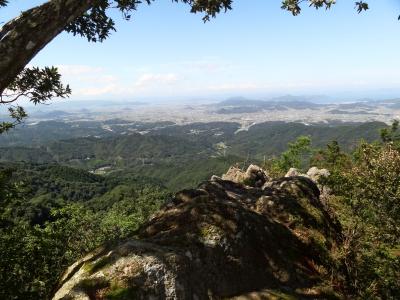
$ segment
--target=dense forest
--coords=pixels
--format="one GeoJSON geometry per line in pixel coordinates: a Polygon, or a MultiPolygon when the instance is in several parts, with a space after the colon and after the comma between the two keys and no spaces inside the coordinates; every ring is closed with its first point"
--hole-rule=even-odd
{"type": "Polygon", "coordinates": [[[126,122],[119,120],[111,120],[103,122],[78,122],[68,123],[51,121],[16,129],[9,134],[0,136],[0,163],[21,162],[31,164],[59,164],[93,172],[98,174],[111,173],[117,174],[130,173],[152,178],[174,191],[196,185],[214,174],[221,174],[231,165],[235,163],[247,164],[251,161],[259,163],[278,155],[286,149],[288,143],[300,136],[308,136],[312,139],[314,147],[322,147],[333,140],[338,141],[345,151],[349,151],[355,148],[361,139],[370,142],[379,139],[379,129],[386,128],[386,124],[377,122],[361,123],[306,124],[298,123],[270,122],[253,125],[247,130],[240,130],[240,124],[222,122],[179,125],[171,123],[154,123],[126,122]],[[101,128],[107,125],[106,130],[101,128]]]}
{"type": "Polygon", "coordinates": [[[209,131],[199,135],[187,135],[185,127],[167,128],[163,134],[96,138],[79,138],[56,141],[47,147],[39,146],[34,148],[11,146],[2,148],[1,184],[1,262],[0,295],[2,299],[45,299],[50,296],[60,275],[66,267],[89,251],[105,243],[109,244],[135,234],[140,225],[162,206],[171,201],[172,192],[185,187],[194,186],[216,174],[221,175],[232,164],[244,168],[251,163],[261,164],[274,177],[282,177],[291,166],[304,171],[311,166],[325,167],[332,173],[325,183],[332,192],[328,202],[331,209],[337,214],[344,229],[343,249],[337,249],[337,263],[346,265],[348,293],[363,298],[396,299],[399,295],[399,230],[398,226],[400,179],[400,150],[397,123],[390,127],[374,124],[342,125],[338,127],[316,127],[282,123],[278,124],[261,124],[246,132],[233,133],[225,140],[231,147],[224,150],[213,145],[220,140],[210,140],[209,131]],[[291,131],[284,149],[274,136],[284,136],[291,131]],[[111,166],[103,172],[97,170],[105,166],[111,166]],[[335,137],[342,141],[328,142],[335,137]],[[360,140],[361,136],[370,142],[360,140]]]}

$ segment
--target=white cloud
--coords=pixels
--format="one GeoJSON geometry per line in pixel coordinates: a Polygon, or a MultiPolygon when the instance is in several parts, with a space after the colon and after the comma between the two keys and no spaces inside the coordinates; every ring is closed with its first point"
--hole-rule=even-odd
{"type": "Polygon", "coordinates": [[[285,71],[274,73],[269,71],[261,72],[252,72],[257,69],[250,67],[240,72],[241,66],[235,65],[217,58],[200,58],[196,60],[189,60],[161,65],[138,68],[132,66],[116,67],[108,67],[85,65],[58,65],[60,72],[63,76],[63,82],[71,85],[73,98],[121,97],[142,96],[162,96],[203,95],[267,93],[288,93],[341,90],[346,89],[353,89],[357,90],[380,87],[398,86],[400,71],[381,70],[357,69],[337,77],[337,72],[327,72],[323,74],[310,72],[303,75],[303,69],[290,75],[285,71]]]}
{"type": "Polygon", "coordinates": [[[185,68],[195,69],[198,70],[208,72],[214,72],[225,71],[229,69],[233,68],[233,65],[229,63],[223,62],[219,60],[214,59],[212,60],[204,60],[192,61],[184,62],[183,64],[185,68]]]}
{"type": "Polygon", "coordinates": [[[58,65],[57,67],[60,73],[65,76],[75,76],[80,75],[95,74],[100,72],[104,72],[103,68],[99,67],[95,67],[86,65],[58,65]]]}
{"type": "Polygon", "coordinates": [[[211,73],[222,72],[234,69],[234,64],[215,57],[210,58],[201,58],[194,60],[188,60],[169,62],[157,66],[169,69],[177,69],[181,72],[187,73],[200,72],[206,74],[211,73]]]}
{"type": "Polygon", "coordinates": [[[208,90],[213,91],[235,91],[249,90],[253,90],[261,88],[260,86],[254,83],[225,83],[227,84],[213,85],[208,87],[208,90]]]}
{"type": "Polygon", "coordinates": [[[163,85],[169,85],[174,84],[178,81],[178,77],[175,73],[159,74],[147,73],[140,76],[135,83],[135,87],[139,88],[143,88],[162,84],[163,85]]]}
{"type": "Polygon", "coordinates": [[[115,84],[108,84],[110,85],[102,86],[90,87],[86,88],[78,89],[75,94],[75,95],[82,96],[99,96],[116,93],[119,89],[117,85],[115,84]]]}
{"type": "Polygon", "coordinates": [[[58,69],[62,77],[63,82],[70,85],[72,89],[72,96],[74,97],[99,96],[113,94],[119,89],[119,78],[113,74],[109,74],[103,67],[86,65],[57,65],[58,69]]]}
{"type": "Polygon", "coordinates": [[[110,82],[114,82],[118,81],[118,77],[114,75],[108,74],[106,70],[101,67],[96,67],[85,65],[60,65],[56,67],[58,67],[59,71],[63,77],[64,80],[70,82],[72,84],[76,83],[80,85],[109,84],[110,82]]]}

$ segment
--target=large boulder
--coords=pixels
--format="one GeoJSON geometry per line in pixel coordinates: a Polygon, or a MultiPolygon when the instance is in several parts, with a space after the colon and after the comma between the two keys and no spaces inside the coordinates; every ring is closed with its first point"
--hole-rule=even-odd
{"type": "Polygon", "coordinates": [[[328,287],[337,266],[330,253],[341,240],[341,229],[325,210],[319,199],[319,190],[313,181],[304,177],[292,177],[271,181],[268,187],[256,188],[214,177],[212,181],[205,182],[195,189],[181,191],[139,230],[137,236],[97,250],[77,262],[66,271],[53,298],[54,300],[65,299],[201,299],[268,299],[268,294],[292,298],[322,299],[338,296],[340,291],[335,292],[328,287]]]}

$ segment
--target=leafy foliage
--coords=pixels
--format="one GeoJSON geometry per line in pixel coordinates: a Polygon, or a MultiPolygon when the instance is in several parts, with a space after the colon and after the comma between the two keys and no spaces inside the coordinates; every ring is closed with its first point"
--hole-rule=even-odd
{"type": "Polygon", "coordinates": [[[32,103],[37,104],[43,103],[55,97],[67,97],[71,91],[69,86],[65,86],[60,82],[61,77],[56,67],[46,67],[42,69],[35,67],[27,68],[23,70],[7,89],[6,93],[1,96],[1,103],[6,103],[15,101],[22,97],[27,97],[32,103]]]}
{"type": "Polygon", "coordinates": [[[9,114],[9,115],[13,121],[11,122],[6,122],[4,121],[0,123],[0,134],[1,134],[8,131],[13,128],[17,125],[21,123],[27,116],[27,115],[23,107],[16,105],[18,106],[12,106],[8,108],[9,114]]]}
{"type": "Polygon", "coordinates": [[[396,143],[400,141],[400,132],[398,131],[399,127],[399,122],[398,120],[394,120],[392,124],[391,128],[385,128],[381,129],[380,134],[381,134],[381,138],[384,143],[396,143]]]}
{"type": "MultiPolygon", "coordinates": [[[[281,8],[290,12],[295,16],[301,13],[301,8],[300,4],[303,2],[308,2],[309,6],[313,6],[317,9],[321,8],[330,9],[336,2],[336,0],[283,0],[281,8]]],[[[369,8],[367,3],[362,1],[358,1],[360,2],[355,2],[355,6],[357,11],[359,13],[365,10],[368,10],[369,8]]]]}
{"type": "Polygon", "coordinates": [[[288,144],[288,150],[282,153],[280,157],[277,162],[277,167],[282,170],[287,170],[292,167],[300,169],[304,166],[304,161],[306,160],[306,156],[311,154],[311,138],[306,136],[301,136],[294,142],[288,144]]]}
{"type": "Polygon", "coordinates": [[[363,1],[357,1],[359,2],[355,2],[355,6],[358,13],[362,13],[361,12],[369,9],[369,7],[368,3],[367,3],[363,1]]]}
{"type": "MultiPolygon", "coordinates": [[[[0,94],[0,104],[8,104],[16,101],[21,97],[28,100],[34,104],[44,103],[55,97],[67,98],[70,95],[71,91],[68,85],[64,86],[61,82],[61,76],[58,72],[57,68],[53,67],[46,67],[42,69],[35,67],[24,69],[14,80],[3,94],[0,94]]],[[[23,107],[17,105],[8,108],[10,117],[14,122],[2,122],[0,125],[0,134],[6,132],[22,122],[27,116],[27,115],[23,107]]]]}
{"type": "MultiPolygon", "coordinates": [[[[65,30],[76,35],[80,35],[87,38],[91,42],[101,42],[107,38],[112,31],[116,31],[114,20],[107,15],[107,9],[116,8],[121,12],[124,19],[130,20],[132,11],[137,10],[139,4],[144,2],[150,5],[154,0],[146,0],[142,1],[132,0],[116,0],[112,1],[104,0],[97,0],[91,9],[66,27],[65,30]]],[[[208,21],[223,11],[225,12],[232,9],[233,0],[217,0],[213,1],[203,0],[171,0],[175,3],[181,2],[190,5],[190,13],[200,13],[204,14],[203,21],[208,21]]],[[[281,8],[289,11],[295,16],[301,13],[300,2],[308,2],[309,6],[317,9],[323,7],[327,9],[331,8],[336,2],[336,0],[283,0],[281,8]]],[[[355,3],[356,9],[359,13],[369,8],[367,3],[360,1],[355,3]]]]}
{"type": "Polygon", "coordinates": [[[345,265],[349,285],[360,299],[396,299],[400,297],[399,273],[400,261],[400,228],[398,222],[400,215],[400,153],[393,143],[391,133],[396,132],[397,122],[395,122],[389,131],[384,130],[383,143],[370,143],[362,142],[351,156],[340,151],[337,143],[332,143],[324,150],[317,151],[312,161],[319,166],[328,168],[332,175],[324,182],[331,190],[331,194],[328,198],[329,204],[339,217],[344,230],[343,246],[339,253],[338,258],[345,265]]]}
{"type": "Polygon", "coordinates": [[[98,4],[90,9],[90,10],[70,24],[65,28],[66,31],[71,33],[74,35],[79,35],[87,38],[88,42],[101,42],[105,40],[109,35],[111,31],[115,31],[114,22],[111,18],[106,15],[106,10],[109,5],[109,1],[98,1],[98,4]]]}
{"type": "Polygon", "coordinates": [[[343,228],[343,244],[334,255],[337,259],[338,266],[343,265],[343,270],[339,267],[337,271],[345,276],[344,284],[354,298],[365,299],[396,299],[400,297],[400,271],[400,227],[398,221],[400,217],[400,151],[397,134],[398,122],[394,121],[391,128],[385,128],[381,130],[382,143],[368,143],[362,140],[352,154],[343,152],[337,140],[330,142],[325,149],[313,149],[309,147],[312,142],[304,137],[299,138],[296,142],[289,144],[288,149],[279,158],[267,161],[266,167],[272,175],[281,176],[292,166],[299,167],[299,161],[307,165],[307,159],[301,160],[299,154],[304,150],[312,155],[308,167],[315,166],[328,169],[331,175],[319,182],[329,194],[325,200],[331,212],[337,215],[343,228]]]}
{"type": "MultiPolygon", "coordinates": [[[[89,173],[85,170],[52,164],[48,165],[14,164],[0,172],[0,192],[1,207],[0,250],[4,254],[0,266],[0,298],[46,299],[64,268],[89,251],[102,244],[134,235],[138,227],[169,198],[169,193],[159,182],[167,183],[172,188],[182,188],[189,184],[193,185],[215,173],[222,172],[235,162],[240,161],[239,157],[229,155],[210,158],[204,157],[181,162],[169,158],[170,154],[180,153],[178,142],[174,151],[167,153],[162,148],[156,149],[154,145],[162,146],[164,142],[170,146],[175,147],[169,140],[182,141],[176,137],[160,141],[153,136],[148,139],[139,139],[136,144],[127,141],[109,148],[123,156],[139,149],[167,159],[152,166],[144,164],[134,168],[117,171],[101,176],[89,173]],[[151,176],[157,180],[145,176],[151,176]]],[[[311,137],[299,136],[273,163],[282,173],[285,168],[294,166],[305,168],[309,159],[311,165],[328,168],[332,175],[323,184],[332,191],[326,202],[339,218],[343,229],[343,246],[335,250],[338,278],[347,277],[342,284],[348,287],[348,294],[355,298],[397,299],[398,295],[400,228],[398,227],[400,190],[400,153],[393,139],[386,139],[381,143],[362,143],[350,154],[342,150],[338,142],[333,141],[324,149],[312,149],[311,137]]],[[[193,146],[182,148],[188,156],[193,156],[191,149],[199,146],[191,135],[193,146]]],[[[179,135],[191,129],[176,127],[179,135]]],[[[164,134],[174,135],[169,126],[164,134]]],[[[396,124],[389,131],[396,132],[396,124]]],[[[79,155],[79,151],[77,147],[73,155],[79,155]]],[[[106,146],[102,144],[98,149],[103,150],[106,146]]]]}
{"type": "Polygon", "coordinates": [[[103,237],[94,214],[78,206],[70,206],[53,213],[57,220],[43,227],[35,226],[20,222],[13,226],[2,228],[0,233],[0,247],[3,254],[0,264],[1,288],[0,295],[2,299],[46,299],[51,288],[62,272],[62,268],[99,244],[103,237]]]}
{"type": "Polygon", "coordinates": [[[366,222],[375,226],[379,231],[379,239],[395,242],[400,235],[400,227],[397,220],[400,216],[400,153],[391,144],[380,146],[363,143],[356,153],[356,159],[353,167],[347,171],[342,172],[347,185],[341,194],[349,199],[352,210],[366,222]]]}
{"type": "Polygon", "coordinates": [[[399,171],[400,153],[389,145],[382,146],[362,144],[358,150],[356,157],[351,168],[339,170],[339,181],[333,182],[332,186],[338,196],[344,201],[341,205],[349,209],[343,210],[341,216],[346,227],[345,254],[343,258],[346,263],[352,286],[362,298],[395,299],[399,297],[400,288],[398,278],[400,278],[399,268],[400,264],[400,258],[398,250],[400,244],[398,220],[400,216],[399,171]]]}
{"type": "Polygon", "coordinates": [[[75,169],[57,166],[32,166],[28,171],[25,164],[24,169],[17,166],[13,169],[3,169],[0,173],[0,250],[2,254],[0,265],[0,299],[47,299],[59,277],[66,267],[89,251],[105,243],[109,243],[133,234],[141,224],[169,198],[169,193],[154,182],[132,178],[112,178],[108,179],[75,169]]]}

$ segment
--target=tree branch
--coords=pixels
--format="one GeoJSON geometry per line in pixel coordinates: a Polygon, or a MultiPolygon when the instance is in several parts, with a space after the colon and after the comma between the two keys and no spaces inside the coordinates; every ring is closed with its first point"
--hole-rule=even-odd
{"type": "Polygon", "coordinates": [[[20,16],[8,22],[0,30],[0,51],[1,55],[0,66],[0,95],[7,88],[16,77],[40,50],[44,47],[55,37],[64,30],[66,26],[75,20],[95,4],[96,0],[51,0],[42,5],[23,12],[20,16]]]}

